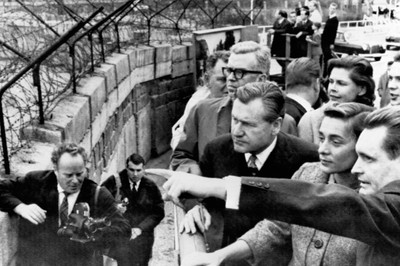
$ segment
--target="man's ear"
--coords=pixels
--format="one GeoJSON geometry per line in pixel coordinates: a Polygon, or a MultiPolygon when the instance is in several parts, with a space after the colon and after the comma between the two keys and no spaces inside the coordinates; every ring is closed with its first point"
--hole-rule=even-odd
{"type": "Polygon", "coordinates": [[[207,84],[209,83],[210,79],[210,74],[209,76],[208,72],[205,72],[203,76],[204,83],[207,84]]]}
{"type": "Polygon", "coordinates": [[[273,128],[272,129],[272,133],[274,136],[278,135],[279,131],[280,132],[282,124],[283,118],[281,117],[277,118],[272,124],[273,128]]]}
{"type": "Polygon", "coordinates": [[[258,82],[263,82],[268,81],[268,75],[266,74],[262,74],[258,76],[257,81],[258,82]]]}

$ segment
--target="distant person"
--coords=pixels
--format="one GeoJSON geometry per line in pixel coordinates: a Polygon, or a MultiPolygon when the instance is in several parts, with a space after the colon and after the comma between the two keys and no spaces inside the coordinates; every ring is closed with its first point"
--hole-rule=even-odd
{"type": "Polygon", "coordinates": [[[321,43],[321,31],[320,33],[321,23],[319,22],[313,22],[312,28],[314,32],[311,36],[309,34],[306,38],[306,40],[311,46],[311,58],[317,62],[319,63],[320,62],[320,58],[322,54],[321,43]]]}
{"type": "Polygon", "coordinates": [[[300,57],[305,57],[307,56],[308,44],[307,46],[306,36],[308,35],[312,35],[313,33],[312,27],[312,23],[309,19],[309,14],[310,14],[308,10],[304,8],[302,8],[300,12],[300,16],[301,20],[296,23],[293,29],[293,33],[296,34],[296,38],[295,45],[296,49],[294,49],[294,53],[295,53],[293,57],[297,58],[300,57]]]}
{"type": "Polygon", "coordinates": [[[395,106],[400,105],[400,53],[394,57],[394,61],[390,68],[388,72],[388,77],[389,79],[388,84],[388,88],[390,95],[390,104],[391,106],[395,106]]]}
{"type": "Polygon", "coordinates": [[[154,229],[165,216],[164,209],[164,203],[161,197],[161,194],[156,184],[146,176],[145,169],[145,162],[142,156],[138,154],[132,154],[126,160],[126,168],[117,174],[111,176],[101,184],[110,191],[115,198],[119,197],[119,208],[125,217],[129,222],[132,234],[129,242],[121,242],[111,248],[110,253],[115,255],[119,266],[125,266],[134,265],[143,266],[147,265],[152,255],[152,249],[154,241],[154,229]]]}
{"type": "MultiPolygon", "coordinates": [[[[290,23],[287,19],[287,15],[286,11],[280,10],[276,12],[276,19],[273,25],[273,28],[269,30],[269,32],[274,34],[273,40],[271,48],[271,55],[277,57],[285,57],[286,51],[286,38],[285,34],[289,32],[291,27],[290,23]]],[[[286,62],[283,60],[277,60],[277,61],[282,68],[282,73],[284,74],[285,72],[285,68],[286,62]]]]}
{"type": "Polygon", "coordinates": [[[393,63],[393,61],[388,61],[387,65],[387,69],[385,71],[380,77],[378,82],[378,86],[377,91],[380,98],[380,108],[387,106],[390,102],[390,92],[388,87],[389,79],[389,73],[391,66],[393,63]]]}
{"type": "Polygon", "coordinates": [[[204,86],[198,87],[196,91],[192,96],[187,103],[185,108],[184,113],[180,119],[176,122],[172,128],[172,134],[171,145],[172,149],[175,149],[181,139],[186,137],[185,133],[183,129],[187,118],[190,112],[195,105],[202,100],[209,98],[220,98],[227,95],[226,86],[226,78],[222,72],[222,67],[225,67],[228,61],[230,55],[230,51],[216,51],[215,53],[210,55],[207,59],[206,64],[206,68],[205,72],[203,76],[204,86]]]}
{"type": "Polygon", "coordinates": [[[318,1],[311,1],[308,6],[309,7],[310,15],[309,19],[314,23],[316,22],[321,23],[322,23],[322,15],[320,10],[321,10],[320,6],[320,2],[318,1]]]}
{"type": "Polygon", "coordinates": [[[337,102],[341,103],[346,102],[357,102],[372,106],[375,98],[375,83],[373,79],[373,68],[371,64],[367,59],[357,56],[349,56],[341,58],[329,60],[328,73],[329,77],[328,96],[330,100],[328,103],[317,109],[306,113],[301,119],[298,125],[299,135],[303,139],[316,144],[319,144],[319,129],[323,116],[324,110],[330,103],[337,102]]]}
{"type": "Polygon", "coordinates": [[[302,116],[307,112],[313,110],[312,106],[315,104],[318,99],[320,91],[320,68],[318,63],[311,59],[306,57],[302,57],[294,60],[288,65],[286,72],[286,92],[285,107],[286,113],[292,116],[298,124],[302,116]]]}
{"type": "Polygon", "coordinates": [[[339,22],[337,16],[336,10],[337,8],[337,4],[332,2],[329,6],[329,16],[325,24],[321,37],[321,46],[323,54],[323,77],[327,77],[327,72],[328,62],[332,57],[333,59],[332,53],[337,32],[339,22]]]}

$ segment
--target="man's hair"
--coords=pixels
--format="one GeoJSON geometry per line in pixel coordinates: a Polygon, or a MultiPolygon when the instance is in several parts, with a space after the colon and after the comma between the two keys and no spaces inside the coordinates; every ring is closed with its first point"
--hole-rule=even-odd
{"type": "Polygon", "coordinates": [[[310,58],[306,57],[302,57],[292,60],[287,67],[286,72],[286,83],[288,91],[294,88],[298,85],[302,85],[310,87],[315,80],[320,77],[320,67],[318,62],[310,58]]]}
{"type": "Polygon", "coordinates": [[[243,54],[254,53],[256,57],[257,62],[256,66],[257,70],[261,71],[268,76],[269,76],[271,60],[270,51],[268,47],[266,46],[261,45],[253,41],[243,41],[245,42],[240,42],[234,45],[230,48],[231,53],[238,54],[243,54]]]}
{"type": "Polygon", "coordinates": [[[130,161],[131,162],[136,165],[142,164],[145,165],[145,161],[143,157],[138,154],[134,153],[133,154],[129,156],[126,160],[126,165],[128,165],[130,161]]]}
{"type": "Polygon", "coordinates": [[[222,60],[224,63],[228,63],[229,55],[230,57],[230,52],[228,51],[216,51],[208,57],[206,63],[206,71],[208,72],[213,70],[216,65],[218,61],[218,60],[222,60]]]}
{"type": "Polygon", "coordinates": [[[384,127],[387,129],[387,133],[383,141],[382,148],[387,154],[391,160],[398,158],[400,155],[400,106],[389,106],[377,110],[368,115],[365,120],[365,125],[366,129],[373,129],[379,127],[384,127]]]}
{"type": "Polygon", "coordinates": [[[265,113],[264,119],[268,122],[273,122],[278,118],[284,116],[285,112],[284,106],[285,102],[283,93],[276,83],[269,81],[263,82],[252,82],[245,85],[237,89],[237,99],[242,102],[246,104],[253,100],[257,99],[261,99],[264,107],[265,113]]]}
{"type": "Polygon", "coordinates": [[[283,10],[279,10],[278,14],[284,18],[287,18],[287,12],[283,10]]]}
{"type": "Polygon", "coordinates": [[[358,86],[365,87],[366,91],[364,95],[360,95],[356,97],[355,102],[361,103],[372,106],[375,99],[375,83],[373,79],[373,69],[371,65],[368,60],[359,56],[348,56],[340,58],[335,58],[328,61],[328,77],[334,68],[340,68],[348,70],[350,79],[358,86]]]}
{"type": "Polygon", "coordinates": [[[85,165],[87,164],[87,160],[88,160],[87,154],[83,147],[80,146],[74,143],[63,143],[59,145],[53,150],[53,151],[51,155],[51,161],[55,167],[58,167],[58,163],[60,158],[64,153],[68,153],[72,156],[74,156],[81,155],[83,159],[85,165]]]}
{"type": "Polygon", "coordinates": [[[364,123],[366,116],[376,109],[372,107],[367,105],[351,102],[349,103],[335,103],[330,105],[325,109],[324,113],[325,117],[337,118],[347,122],[356,140],[358,138],[362,131],[365,127],[365,123],[364,123]]]}

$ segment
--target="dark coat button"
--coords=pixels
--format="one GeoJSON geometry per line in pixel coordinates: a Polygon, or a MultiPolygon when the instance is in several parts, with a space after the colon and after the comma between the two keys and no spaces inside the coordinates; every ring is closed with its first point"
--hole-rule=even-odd
{"type": "Polygon", "coordinates": [[[314,242],[314,246],[317,250],[318,249],[322,248],[324,243],[323,242],[322,240],[315,240],[314,242]]]}

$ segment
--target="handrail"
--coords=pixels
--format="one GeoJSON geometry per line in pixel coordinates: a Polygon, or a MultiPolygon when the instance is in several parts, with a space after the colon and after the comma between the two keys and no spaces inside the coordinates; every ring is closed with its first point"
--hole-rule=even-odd
{"type": "Polygon", "coordinates": [[[73,36],[80,30],[92,19],[102,10],[98,9],[88,18],[83,21],[77,22],[69,31],[64,34],[53,44],[42,52],[37,58],[33,60],[25,67],[20,71],[3,86],[0,90],[0,132],[2,144],[4,168],[6,174],[10,174],[10,164],[8,156],[8,151],[6,137],[6,130],[4,120],[4,115],[2,102],[4,93],[18,80],[25,75],[28,71],[33,70],[33,84],[37,87],[38,91],[39,117],[39,123],[44,124],[44,115],[41,92],[39,72],[40,64],[62,45],[66,43],[73,36]]]}

